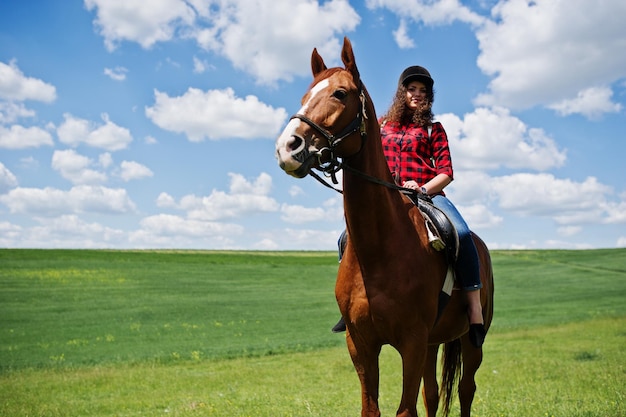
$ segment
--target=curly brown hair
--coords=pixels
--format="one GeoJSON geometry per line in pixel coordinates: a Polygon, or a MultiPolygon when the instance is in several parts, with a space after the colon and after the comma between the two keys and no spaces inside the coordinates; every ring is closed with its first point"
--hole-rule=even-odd
{"type": "Polygon", "coordinates": [[[414,123],[425,127],[431,125],[435,115],[432,112],[432,105],[434,101],[434,90],[430,88],[427,92],[427,100],[414,111],[407,106],[406,105],[406,97],[407,89],[405,85],[400,85],[397,90],[390,106],[386,113],[382,118],[386,122],[392,122],[402,124],[414,123]]]}

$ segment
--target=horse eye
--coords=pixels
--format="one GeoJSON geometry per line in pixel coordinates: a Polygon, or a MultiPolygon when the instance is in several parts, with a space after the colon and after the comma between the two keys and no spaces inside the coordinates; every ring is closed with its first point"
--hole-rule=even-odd
{"type": "Polygon", "coordinates": [[[344,90],[335,90],[332,96],[339,100],[342,100],[346,98],[347,94],[348,93],[344,90]]]}

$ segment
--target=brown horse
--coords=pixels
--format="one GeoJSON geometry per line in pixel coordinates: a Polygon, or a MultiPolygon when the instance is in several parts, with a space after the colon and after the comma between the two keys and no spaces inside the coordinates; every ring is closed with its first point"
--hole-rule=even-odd
{"type": "MultiPolygon", "coordinates": [[[[444,342],[442,394],[445,414],[449,412],[450,398],[463,364],[463,372],[458,387],[462,416],[469,416],[475,389],[474,376],[482,360],[482,349],[473,347],[469,341],[466,299],[460,291],[454,291],[442,315],[437,320],[438,298],[447,270],[445,256],[431,248],[422,214],[394,184],[383,153],[380,137],[380,129],[372,102],[360,78],[350,41],[345,37],[341,56],[345,67],[328,69],[315,48],[312,54],[311,63],[314,80],[303,97],[301,109],[293,116],[276,142],[276,154],[282,169],[290,175],[301,178],[311,173],[312,167],[332,174],[343,168],[343,192],[348,241],[338,273],[335,291],[339,308],[347,325],[346,340],[353,363],[361,383],[363,417],[380,416],[378,401],[379,389],[379,354],[384,343],[391,345],[400,353],[402,360],[403,389],[397,416],[417,416],[417,399],[420,383],[424,378],[423,394],[428,416],[435,416],[439,403],[436,369],[438,346],[444,342]]],[[[489,254],[482,240],[474,236],[479,255],[482,285],[481,295],[486,330],[490,326],[492,315],[493,278],[489,254]]]]}

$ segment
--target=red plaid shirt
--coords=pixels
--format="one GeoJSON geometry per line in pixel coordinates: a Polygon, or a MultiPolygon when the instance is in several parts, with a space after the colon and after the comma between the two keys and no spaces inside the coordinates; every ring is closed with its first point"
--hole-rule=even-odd
{"type": "Polygon", "coordinates": [[[432,124],[432,131],[429,139],[427,129],[413,124],[402,126],[396,123],[385,123],[381,129],[381,136],[384,153],[390,170],[396,182],[400,185],[409,180],[414,180],[421,186],[439,174],[445,174],[453,179],[453,171],[447,136],[441,123],[437,122],[432,124]]]}

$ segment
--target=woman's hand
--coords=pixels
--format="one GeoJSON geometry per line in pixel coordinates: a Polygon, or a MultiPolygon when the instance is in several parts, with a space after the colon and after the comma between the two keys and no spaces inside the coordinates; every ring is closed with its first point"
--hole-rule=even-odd
{"type": "Polygon", "coordinates": [[[416,181],[412,180],[410,180],[403,183],[403,187],[410,189],[416,190],[420,187],[419,186],[416,181]]]}

